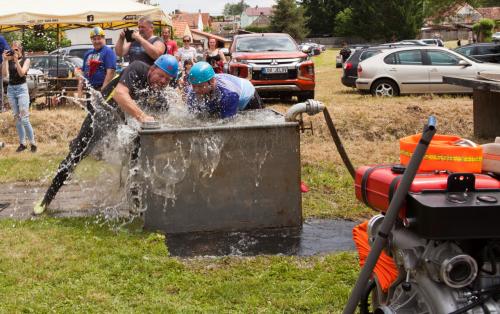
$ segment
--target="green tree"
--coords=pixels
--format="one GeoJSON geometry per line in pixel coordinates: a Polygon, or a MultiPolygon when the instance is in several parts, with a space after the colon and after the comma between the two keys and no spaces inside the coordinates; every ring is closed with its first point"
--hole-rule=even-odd
{"type": "Polygon", "coordinates": [[[224,6],[223,15],[226,16],[238,16],[242,14],[249,5],[243,0],[238,1],[240,2],[234,3],[226,3],[224,6]]]}
{"type": "Polygon", "coordinates": [[[421,27],[423,22],[423,4],[422,0],[386,0],[382,1],[360,0],[352,0],[350,7],[351,11],[342,11],[342,14],[337,16],[335,27],[339,28],[346,35],[356,35],[368,40],[395,40],[414,38],[421,27]]]}
{"type": "Polygon", "coordinates": [[[350,8],[346,8],[340,12],[335,16],[334,23],[335,27],[334,30],[334,34],[338,36],[349,36],[354,35],[353,33],[352,22],[353,24],[352,15],[352,9],[350,8]]]}
{"type": "Polygon", "coordinates": [[[334,22],[336,15],[347,7],[348,7],[349,1],[335,0],[302,0],[301,4],[305,11],[304,13],[308,18],[306,25],[312,34],[331,34],[335,26],[334,22]]]}
{"type": "MultiPolygon", "coordinates": [[[[23,43],[25,51],[51,51],[57,49],[57,30],[53,29],[39,30],[41,29],[26,29],[20,37],[23,43]]],[[[59,34],[60,38],[59,47],[65,47],[71,45],[71,41],[65,37],[64,32],[61,31],[59,34]]]]}
{"type": "Polygon", "coordinates": [[[480,7],[493,7],[500,6],[500,1],[498,0],[481,0],[477,2],[480,7]]]}
{"type": "Polygon", "coordinates": [[[275,32],[280,32],[287,33],[291,36],[297,40],[301,40],[308,35],[309,31],[306,26],[307,20],[304,15],[304,9],[300,6],[293,0],[278,0],[276,5],[274,7],[273,15],[271,18],[271,22],[270,29],[275,32]]]}
{"type": "MultiPolygon", "coordinates": [[[[23,31],[16,31],[3,34],[8,43],[11,44],[15,40],[20,40],[22,43],[25,51],[51,51],[57,49],[57,31],[54,29],[47,30],[39,29],[28,29],[28,28],[23,31]]],[[[60,31],[60,40],[59,47],[65,47],[71,45],[71,41],[65,38],[64,32],[60,31]]]]}
{"type": "Polygon", "coordinates": [[[492,37],[493,29],[495,26],[495,21],[491,19],[481,19],[480,21],[473,25],[473,30],[478,36],[479,41],[482,42],[490,42],[492,41],[492,37]]]}

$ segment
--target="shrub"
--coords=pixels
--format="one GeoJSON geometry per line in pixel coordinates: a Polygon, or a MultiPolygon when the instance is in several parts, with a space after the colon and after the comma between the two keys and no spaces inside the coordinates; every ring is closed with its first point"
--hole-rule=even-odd
{"type": "Polygon", "coordinates": [[[249,26],[245,28],[246,31],[258,33],[263,33],[270,32],[270,27],[268,26],[249,26]]]}
{"type": "Polygon", "coordinates": [[[478,36],[479,41],[486,42],[491,42],[492,40],[492,36],[493,30],[495,26],[495,20],[485,18],[480,20],[480,21],[473,25],[473,30],[478,36]]]}

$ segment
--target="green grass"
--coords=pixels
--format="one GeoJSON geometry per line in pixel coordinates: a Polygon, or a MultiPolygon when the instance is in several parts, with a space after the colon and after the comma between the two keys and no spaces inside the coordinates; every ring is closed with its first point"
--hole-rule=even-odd
{"type": "Polygon", "coordinates": [[[15,182],[38,181],[51,174],[56,170],[59,163],[62,159],[58,157],[54,158],[45,158],[35,157],[26,159],[22,159],[15,157],[5,157],[0,160],[0,183],[15,182]]]}
{"type": "MultiPolygon", "coordinates": [[[[12,157],[5,157],[0,160],[0,183],[23,182],[29,182],[42,181],[53,176],[64,157],[59,155],[53,155],[51,156],[35,156],[26,158],[12,157]]],[[[85,158],[75,170],[75,177],[79,179],[95,179],[104,174],[112,173],[113,169],[110,165],[92,158],[85,158]]]]}
{"type": "Polygon", "coordinates": [[[373,215],[373,211],[358,201],[355,197],[353,180],[344,166],[324,163],[322,164],[304,164],[302,167],[302,177],[304,182],[309,188],[309,192],[303,195],[303,209],[304,217],[331,218],[357,219],[369,217],[373,215]]]}
{"type": "Polygon", "coordinates": [[[95,219],[45,219],[29,221],[0,220],[0,294],[2,298],[1,313],[82,313],[111,312],[124,313],[221,312],[256,313],[297,312],[340,313],[358,273],[357,260],[354,253],[345,253],[309,258],[277,256],[206,258],[185,260],[169,257],[161,235],[146,233],[134,228],[124,229],[101,223],[95,219]]]}
{"type": "Polygon", "coordinates": [[[328,49],[326,52],[322,53],[318,56],[314,56],[313,59],[315,66],[316,71],[325,69],[330,68],[335,68],[336,66],[336,56],[340,50],[341,49],[328,49]]]}

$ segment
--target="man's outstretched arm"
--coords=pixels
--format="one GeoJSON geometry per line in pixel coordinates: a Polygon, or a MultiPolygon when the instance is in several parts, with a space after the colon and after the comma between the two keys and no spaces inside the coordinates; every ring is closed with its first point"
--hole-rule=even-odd
{"type": "Polygon", "coordinates": [[[128,87],[120,82],[117,86],[114,93],[113,98],[123,111],[130,115],[142,123],[148,121],[154,121],[153,117],[148,115],[143,111],[139,107],[135,101],[134,101],[130,95],[130,92],[128,87]]]}

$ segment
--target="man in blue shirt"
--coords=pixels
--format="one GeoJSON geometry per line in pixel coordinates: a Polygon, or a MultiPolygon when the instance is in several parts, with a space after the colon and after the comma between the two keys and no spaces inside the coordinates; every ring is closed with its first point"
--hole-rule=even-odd
{"type": "MultiPolygon", "coordinates": [[[[1,69],[3,58],[3,54],[4,50],[9,50],[11,49],[4,37],[1,34],[0,36],[0,67],[1,69]]],[[[3,91],[3,82],[2,71],[0,71],[0,112],[2,112],[4,111],[3,96],[4,92],[3,91]]]]}
{"type": "MultiPolygon", "coordinates": [[[[102,86],[106,85],[114,78],[116,67],[116,56],[112,49],[105,45],[105,34],[102,28],[98,27],[94,27],[90,32],[90,38],[94,47],[94,48],[86,52],[84,56],[83,71],[84,78],[88,81],[91,87],[97,90],[100,90],[102,86]]],[[[83,80],[80,80],[79,87],[79,96],[82,97],[83,85],[83,80]]]]}
{"type": "Polygon", "coordinates": [[[188,90],[187,103],[189,110],[193,112],[206,113],[222,118],[234,116],[238,111],[263,108],[263,103],[257,92],[250,81],[228,74],[215,74],[211,65],[206,62],[197,62],[191,69],[188,77],[192,87],[188,90]]]}

